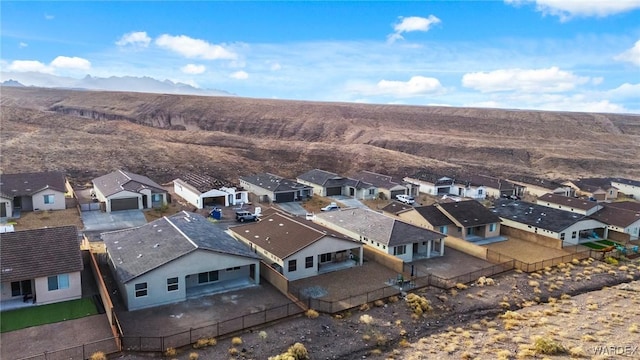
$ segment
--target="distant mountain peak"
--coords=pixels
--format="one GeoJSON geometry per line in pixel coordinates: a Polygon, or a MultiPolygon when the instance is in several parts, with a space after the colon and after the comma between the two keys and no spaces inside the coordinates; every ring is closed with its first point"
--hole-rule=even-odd
{"type": "Polygon", "coordinates": [[[24,87],[26,86],[17,81],[12,79],[8,79],[8,80],[2,82],[0,85],[4,86],[19,87],[24,87]]]}

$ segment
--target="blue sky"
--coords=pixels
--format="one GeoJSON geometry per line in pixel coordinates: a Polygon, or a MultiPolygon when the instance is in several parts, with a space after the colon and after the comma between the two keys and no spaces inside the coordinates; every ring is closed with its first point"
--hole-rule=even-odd
{"type": "Polygon", "coordinates": [[[246,97],[395,104],[465,106],[554,110],[640,113],[640,0],[592,1],[586,0],[508,0],[504,1],[320,2],[154,2],[150,1],[130,2],[1,2],[1,66],[4,80],[14,73],[37,72],[66,77],[146,76],[186,83],[200,88],[219,89],[246,97]]]}

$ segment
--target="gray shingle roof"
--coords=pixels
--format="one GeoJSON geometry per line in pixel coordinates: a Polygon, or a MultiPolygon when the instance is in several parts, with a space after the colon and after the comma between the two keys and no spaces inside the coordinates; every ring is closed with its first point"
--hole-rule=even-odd
{"type": "Polygon", "coordinates": [[[440,175],[430,172],[426,170],[420,170],[413,175],[412,178],[419,180],[436,185],[440,185],[444,186],[448,185],[452,185],[454,182],[453,178],[440,175]]]}
{"type": "Polygon", "coordinates": [[[448,214],[460,224],[464,227],[468,227],[477,226],[500,222],[499,217],[477,201],[473,200],[464,201],[438,204],[436,206],[445,211],[445,215],[448,214]]]}
{"type": "Polygon", "coordinates": [[[505,199],[497,199],[495,206],[491,211],[496,215],[502,218],[518,222],[554,232],[560,232],[565,229],[582,220],[589,219],[585,216],[580,214],[521,201],[505,199]]]}
{"type": "Polygon", "coordinates": [[[364,181],[359,181],[359,180],[341,176],[337,174],[318,169],[315,169],[298,176],[298,179],[322,186],[326,188],[347,186],[351,186],[360,189],[365,189],[373,187],[373,185],[364,181]]]}
{"type": "Polygon", "coordinates": [[[364,170],[356,174],[353,178],[357,180],[362,181],[366,183],[371,184],[376,187],[386,189],[390,189],[397,186],[403,186],[399,181],[395,181],[391,176],[376,173],[364,170]]]}
{"type": "Polygon", "coordinates": [[[66,192],[66,182],[65,175],[61,172],[37,172],[35,173],[1,174],[0,175],[0,193],[8,197],[31,195],[43,189],[48,188],[62,192],[66,192]]]}
{"type": "Polygon", "coordinates": [[[133,192],[139,192],[143,189],[152,189],[156,192],[162,193],[167,191],[158,184],[145,176],[135,174],[121,170],[116,170],[114,172],[104,175],[93,180],[94,186],[98,188],[103,195],[109,196],[125,190],[133,192]]]}
{"type": "Polygon", "coordinates": [[[537,202],[541,205],[545,205],[544,203],[554,204],[561,205],[572,208],[583,210],[589,210],[599,206],[597,202],[585,200],[577,198],[554,194],[549,193],[543,195],[538,198],[537,202]]]}
{"type": "Polygon", "coordinates": [[[60,227],[25,230],[0,234],[0,265],[1,269],[0,276],[2,282],[18,281],[81,271],[83,267],[81,252],[76,226],[64,226],[60,227]]]}
{"type": "Polygon", "coordinates": [[[621,178],[615,178],[611,179],[612,182],[616,182],[627,185],[640,187],[640,181],[631,179],[621,178]]]}
{"type": "Polygon", "coordinates": [[[219,253],[259,259],[249,248],[232,237],[223,230],[209,222],[206,218],[198,214],[183,211],[174,215],[153,221],[140,227],[104,233],[101,236],[107,248],[109,254],[116,267],[116,275],[121,282],[127,282],[191,252],[201,249],[219,253]]]}
{"type": "Polygon", "coordinates": [[[428,206],[415,207],[415,210],[426,220],[434,227],[439,226],[445,226],[454,224],[455,223],[444,214],[436,207],[433,205],[428,206]]]}
{"type": "Polygon", "coordinates": [[[249,183],[275,193],[276,192],[289,192],[298,191],[302,189],[311,189],[313,188],[307,185],[301,184],[295,181],[286,179],[276,175],[269,173],[263,173],[261,174],[241,177],[241,179],[249,183]]]}

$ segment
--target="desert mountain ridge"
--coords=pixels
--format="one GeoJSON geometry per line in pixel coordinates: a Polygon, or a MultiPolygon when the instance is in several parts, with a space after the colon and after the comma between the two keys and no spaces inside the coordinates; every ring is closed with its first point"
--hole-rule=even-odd
{"type": "Polygon", "coordinates": [[[640,116],[631,114],[611,114],[366,104],[276,100],[221,96],[203,96],[95,91],[80,91],[24,87],[1,87],[1,126],[0,171],[5,172],[63,170],[77,181],[84,181],[119,168],[147,175],[161,182],[167,182],[186,172],[199,172],[230,181],[237,181],[237,177],[266,171],[292,178],[312,168],[318,168],[346,175],[365,169],[398,176],[407,176],[424,167],[436,173],[453,174],[480,173],[502,177],[535,176],[551,179],[607,176],[640,178],[640,116]]]}

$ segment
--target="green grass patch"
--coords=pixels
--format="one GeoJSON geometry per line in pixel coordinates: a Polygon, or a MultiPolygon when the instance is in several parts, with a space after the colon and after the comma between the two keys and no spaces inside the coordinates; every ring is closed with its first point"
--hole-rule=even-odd
{"type": "Polygon", "coordinates": [[[604,244],[606,246],[617,246],[621,244],[608,240],[604,239],[603,240],[599,240],[595,243],[602,244],[604,244]]]}
{"type": "Polygon", "coordinates": [[[35,306],[8,311],[1,313],[0,332],[6,332],[13,331],[25,328],[80,318],[92,315],[98,314],[98,311],[92,299],[88,298],[81,299],[45,305],[35,306]]]}
{"type": "Polygon", "coordinates": [[[602,245],[592,242],[589,242],[585,243],[580,244],[582,245],[588,247],[592,249],[599,250],[604,248],[607,246],[602,245]]]}

